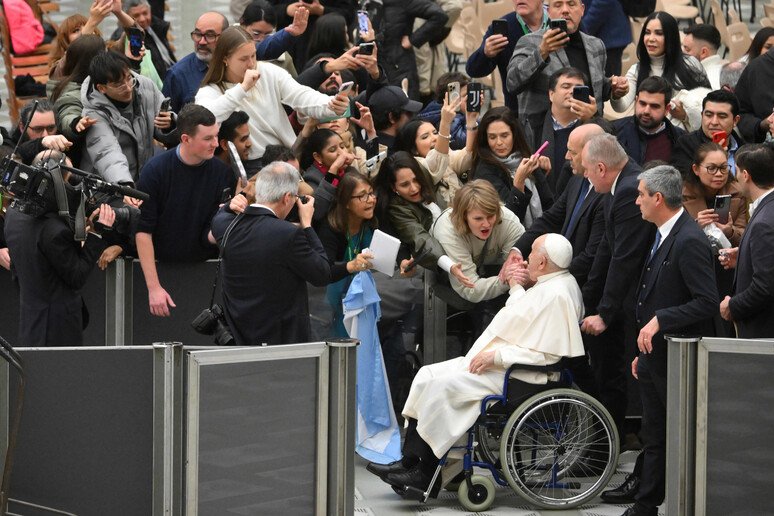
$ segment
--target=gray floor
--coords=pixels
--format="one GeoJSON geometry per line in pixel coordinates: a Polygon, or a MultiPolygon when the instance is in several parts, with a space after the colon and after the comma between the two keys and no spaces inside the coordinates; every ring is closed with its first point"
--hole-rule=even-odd
{"type": "MultiPolygon", "coordinates": [[[[455,492],[441,491],[438,498],[425,504],[401,499],[387,484],[365,470],[366,461],[356,456],[355,488],[355,515],[388,516],[428,514],[435,516],[487,515],[540,516],[619,516],[630,506],[604,504],[597,498],[590,503],[573,510],[559,511],[549,511],[536,508],[523,500],[509,488],[498,487],[494,504],[490,509],[482,513],[472,513],[465,510],[460,503],[455,492]]],[[[616,487],[622,483],[626,475],[632,471],[637,452],[625,452],[620,456],[618,468],[609,485],[610,489],[616,487]]],[[[659,516],[665,516],[663,505],[659,511],[659,516]]],[[[477,470],[476,474],[485,472],[477,470]]]]}

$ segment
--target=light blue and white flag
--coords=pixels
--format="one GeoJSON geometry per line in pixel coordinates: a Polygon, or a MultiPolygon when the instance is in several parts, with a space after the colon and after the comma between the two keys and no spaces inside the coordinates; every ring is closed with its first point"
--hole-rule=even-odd
{"type": "Polygon", "coordinates": [[[349,336],[361,340],[357,353],[357,417],[356,450],[359,455],[372,462],[385,464],[401,459],[401,443],[399,430],[391,399],[377,328],[377,323],[381,316],[379,304],[380,300],[371,272],[359,272],[353,280],[343,301],[344,307],[344,324],[349,336]]]}

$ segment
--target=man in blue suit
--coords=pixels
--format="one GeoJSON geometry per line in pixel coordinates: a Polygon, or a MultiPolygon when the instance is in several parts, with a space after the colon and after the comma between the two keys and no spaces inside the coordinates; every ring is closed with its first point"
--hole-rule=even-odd
{"type": "Polygon", "coordinates": [[[682,180],[680,172],[671,166],[659,166],[639,174],[638,201],[643,219],[657,225],[657,231],[648,254],[637,285],[635,316],[639,333],[637,339],[639,354],[632,363],[632,373],[638,380],[643,409],[641,436],[644,445],[641,457],[641,477],[635,505],[624,512],[624,516],[657,516],[657,506],[664,502],[666,461],[667,343],[664,335],[668,333],[690,334],[706,336],[713,335],[712,317],[716,314],[717,292],[711,248],[705,234],[682,206],[682,180]]]}
{"type": "Polygon", "coordinates": [[[311,337],[306,281],[320,287],[330,283],[330,267],[323,247],[311,226],[315,200],[307,195],[305,204],[296,195],[300,178],[296,168],[284,162],[272,162],[259,172],[255,187],[257,201],[248,207],[238,216],[227,210],[221,210],[212,221],[212,233],[222,251],[222,286],[225,317],[238,345],[284,344],[308,342],[311,337]],[[284,220],[294,205],[298,207],[300,227],[284,220]]]}
{"type": "Polygon", "coordinates": [[[750,219],[738,248],[726,249],[727,257],[721,256],[721,262],[728,268],[736,266],[734,282],[735,289],[733,297],[728,296],[720,303],[720,312],[724,319],[735,321],[739,338],[770,338],[774,336],[774,255],[774,196],[770,194],[774,189],[774,150],[770,144],[756,144],[742,147],[737,155],[737,176],[746,195],[753,201],[749,208],[750,219]]]}

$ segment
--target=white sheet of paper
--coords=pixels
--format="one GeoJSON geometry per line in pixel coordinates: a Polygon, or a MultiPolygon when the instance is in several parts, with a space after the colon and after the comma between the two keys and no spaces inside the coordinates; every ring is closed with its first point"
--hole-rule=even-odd
{"type": "Polygon", "coordinates": [[[395,269],[395,264],[400,245],[400,240],[377,229],[374,234],[367,252],[375,257],[372,259],[373,269],[392,277],[395,269]]]}

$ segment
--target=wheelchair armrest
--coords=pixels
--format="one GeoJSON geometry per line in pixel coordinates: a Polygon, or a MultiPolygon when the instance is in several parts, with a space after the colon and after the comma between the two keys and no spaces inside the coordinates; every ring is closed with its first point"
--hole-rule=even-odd
{"type": "Polygon", "coordinates": [[[539,372],[548,374],[553,373],[561,373],[565,368],[564,363],[564,359],[560,359],[559,361],[553,364],[545,365],[538,365],[516,364],[511,365],[507,370],[505,375],[503,389],[503,394],[507,399],[509,381],[512,372],[516,371],[539,372]]]}

